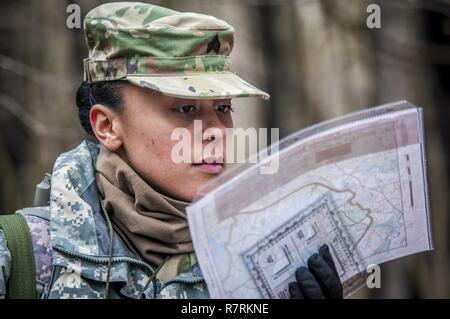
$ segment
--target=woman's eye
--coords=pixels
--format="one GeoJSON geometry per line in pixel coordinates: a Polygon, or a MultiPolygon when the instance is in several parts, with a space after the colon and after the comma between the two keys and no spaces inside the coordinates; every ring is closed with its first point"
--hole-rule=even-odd
{"type": "Polygon", "coordinates": [[[184,113],[193,112],[197,111],[197,107],[193,105],[185,105],[173,109],[174,112],[180,113],[184,113]]]}
{"type": "Polygon", "coordinates": [[[224,113],[227,113],[231,111],[232,112],[233,110],[231,106],[229,105],[222,104],[220,105],[216,105],[215,108],[216,111],[224,113]]]}

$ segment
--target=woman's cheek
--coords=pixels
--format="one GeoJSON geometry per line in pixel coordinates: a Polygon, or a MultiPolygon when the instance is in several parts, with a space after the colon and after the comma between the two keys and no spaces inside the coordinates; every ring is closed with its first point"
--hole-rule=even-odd
{"type": "MultiPolygon", "coordinates": [[[[169,135],[168,139],[166,136],[160,136],[151,139],[152,141],[148,148],[152,158],[155,163],[159,168],[168,169],[174,168],[177,163],[172,158],[172,151],[173,147],[177,144],[177,141],[172,141],[169,135]]],[[[167,174],[168,172],[162,172],[167,174]]]]}

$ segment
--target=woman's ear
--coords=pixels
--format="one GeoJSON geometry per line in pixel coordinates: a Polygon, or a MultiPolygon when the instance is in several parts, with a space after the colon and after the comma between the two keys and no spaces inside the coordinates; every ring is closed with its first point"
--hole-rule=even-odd
{"type": "Polygon", "coordinates": [[[123,142],[122,137],[122,129],[120,117],[118,113],[107,107],[103,105],[99,104],[94,104],[91,108],[89,116],[91,126],[94,133],[99,142],[106,148],[111,151],[117,151],[121,147],[123,142]]]}

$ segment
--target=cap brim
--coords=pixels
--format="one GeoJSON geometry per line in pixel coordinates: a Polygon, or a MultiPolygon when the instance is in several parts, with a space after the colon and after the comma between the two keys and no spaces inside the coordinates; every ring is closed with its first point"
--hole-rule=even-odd
{"type": "Polygon", "coordinates": [[[260,90],[247,82],[232,72],[199,72],[182,75],[127,75],[126,79],[132,83],[138,86],[155,90],[160,92],[165,95],[182,98],[201,99],[218,99],[248,97],[260,97],[267,100],[270,98],[269,94],[260,90]]]}

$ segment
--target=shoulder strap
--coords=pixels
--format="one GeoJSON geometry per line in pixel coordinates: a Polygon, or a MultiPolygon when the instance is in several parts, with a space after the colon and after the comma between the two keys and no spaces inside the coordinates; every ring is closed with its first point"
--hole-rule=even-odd
{"type": "Polygon", "coordinates": [[[11,256],[11,274],[8,281],[7,298],[14,299],[36,299],[36,283],[35,272],[34,255],[32,247],[31,237],[29,228],[25,219],[22,215],[18,214],[0,216],[0,228],[3,230],[11,256]]]}

